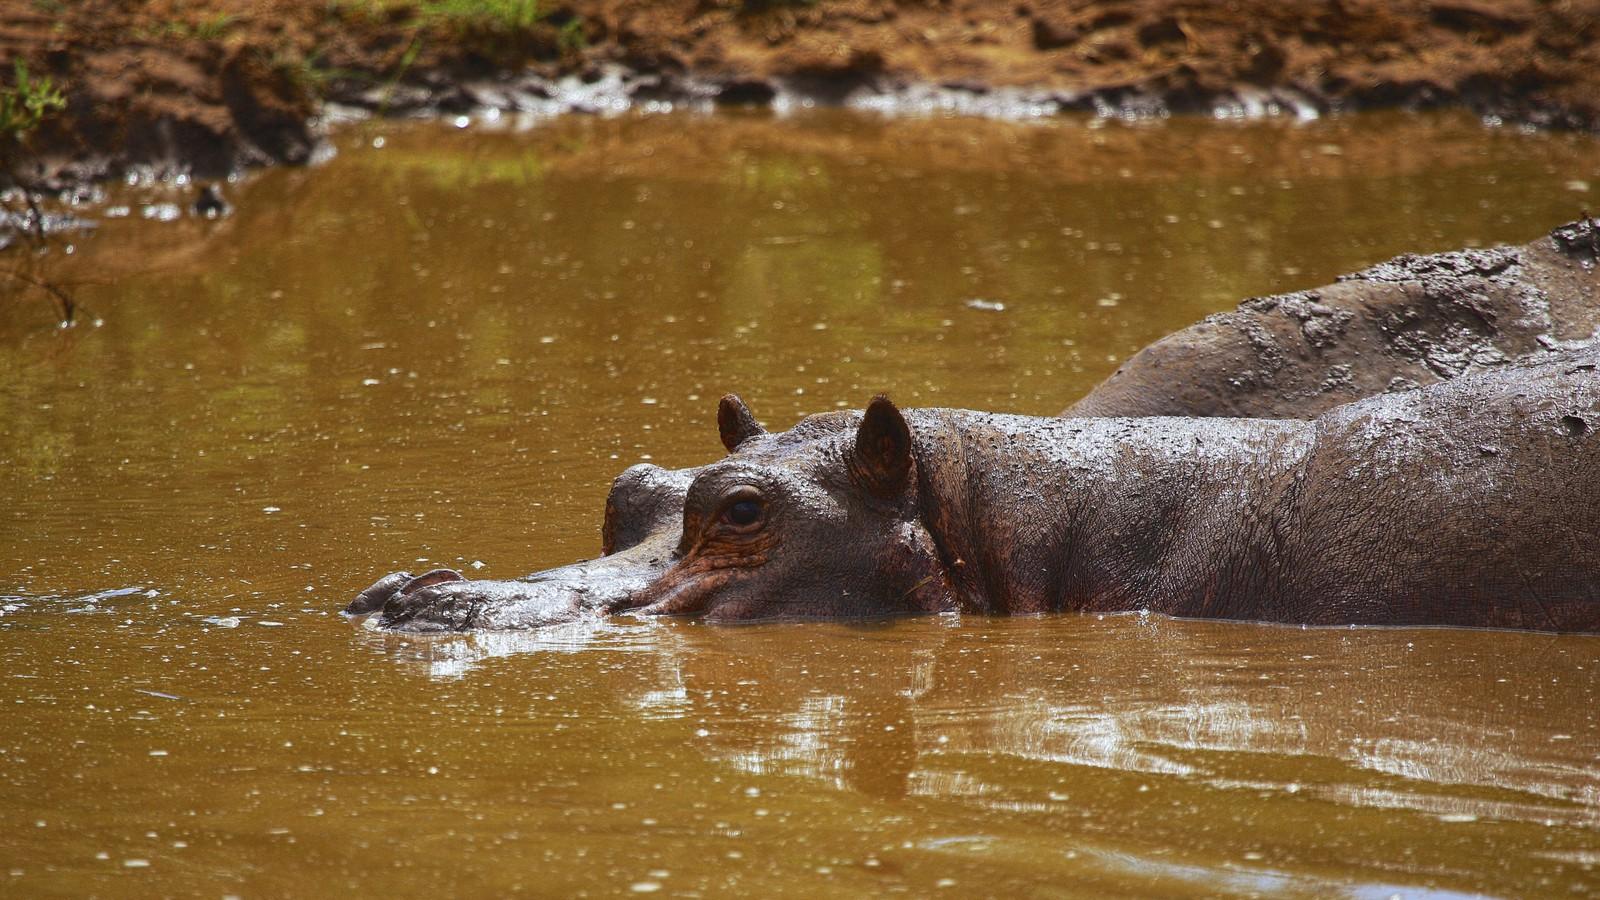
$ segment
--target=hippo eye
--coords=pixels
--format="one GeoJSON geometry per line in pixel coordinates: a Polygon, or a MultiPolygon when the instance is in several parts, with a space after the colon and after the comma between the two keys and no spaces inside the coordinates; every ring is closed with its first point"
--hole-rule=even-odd
{"type": "Polygon", "coordinates": [[[761,516],[761,506],[757,501],[746,500],[735,503],[729,508],[728,517],[736,525],[744,526],[752,524],[761,516]]]}
{"type": "Polygon", "coordinates": [[[764,515],[765,501],[758,489],[747,486],[735,489],[725,500],[723,519],[736,528],[749,528],[759,522],[764,515]]]}

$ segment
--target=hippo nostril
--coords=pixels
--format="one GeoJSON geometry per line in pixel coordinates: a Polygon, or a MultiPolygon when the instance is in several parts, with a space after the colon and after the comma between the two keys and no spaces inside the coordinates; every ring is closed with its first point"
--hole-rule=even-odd
{"type": "Polygon", "coordinates": [[[395,592],[397,596],[404,595],[417,590],[435,585],[458,581],[466,581],[465,577],[456,571],[448,569],[436,569],[410,579],[395,592]]]}
{"type": "Polygon", "coordinates": [[[369,614],[382,609],[386,602],[403,586],[414,579],[410,572],[396,572],[384,577],[360,593],[344,610],[345,614],[356,616],[369,614]]]}

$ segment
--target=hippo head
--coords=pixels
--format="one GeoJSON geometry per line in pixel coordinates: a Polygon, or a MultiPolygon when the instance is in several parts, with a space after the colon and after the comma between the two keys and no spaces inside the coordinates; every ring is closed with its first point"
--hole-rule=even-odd
{"type": "Polygon", "coordinates": [[[909,426],[888,398],[876,397],[864,414],[838,413],[809,417],[787,433],[771,435],[759,430],[741,400],[731,395],[723,400],[718,416],[730,456],[695,472],[684,499],[681,534],[669,566],[625,606],[643,615],[699,615],[716,622],[781,618],[844,618],[954,609],[954,601],[931,537],[920,520],[916,471],[909,426]]]}
{"type": "Polygon", "coordinates": [[[648,465],[633,466],[616,479],[608,496],[601,557],[510,581],[471,581],[450,570],[389,575],[364,591],[345,610],[351,614],[379,613],[381,626],[416,631],[532,628],[613,613],[701,616],[714,621],[878,616],[954,609],[956,604],[931,538],[919,518],[919,494],[909,426],[888,398],[877,397],[863,414],[837,413],[811,416],[786,433],[768,434],[738,397],[729,394],[718,407],[719,432],[729,456],[708,466],[674,471],[648,465]]]}

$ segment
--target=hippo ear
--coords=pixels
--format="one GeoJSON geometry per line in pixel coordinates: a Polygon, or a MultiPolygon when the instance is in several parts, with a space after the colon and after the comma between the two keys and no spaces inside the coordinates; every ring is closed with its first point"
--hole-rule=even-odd
{"type": "Polygon", "coordinates": [[[880,496],[894,496],[904,490],[912,466],[910,429],[902,415],[886,395],[878,395],[869,404],[857,432],[852,462],[853,471],[867,489],[880,496]]]}
{"type": "Polygon", "coordinates": [[[733,453],[740,444],[752,437],[766,433],[765,429],[757,422],[749,409],[736,394],[727,394],[720,401],[718,411],[718,424],[722,442],[728,452],[733,453]]]}

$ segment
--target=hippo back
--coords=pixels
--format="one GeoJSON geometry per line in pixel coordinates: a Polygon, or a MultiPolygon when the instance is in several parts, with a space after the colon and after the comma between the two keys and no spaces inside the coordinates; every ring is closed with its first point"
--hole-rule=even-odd
{"type": "Polygon", "coordinates": [[[1282,620],[1318,623],[1447,624],[1560,631],[1600,631],[1600,390],[1600,352],[1586,351],[1512,365],[1420,390],[1378,396],[1334,409],[1314,420],[1315,440],[1276,524],[1287,545],[1284,569],[1290,581],[1281,595],[1313,606],[1314,614],[1286,610],[1282,620]]]}
{"type": "Polygon", "coordinates": [[[1556,350],[1593,343],[1600,324],[1600,227],[1586,221],[1565,226],[1528,245],[1425,255],[1405,255],[1340,279],[1331,286],[1245,301],[1234,311],[1213,316],[1145,347],[1062,415],[1071,416],[1219,416],[1308,419],[1341,404],[1383,392],[1407,390],[1556,350]]]}

